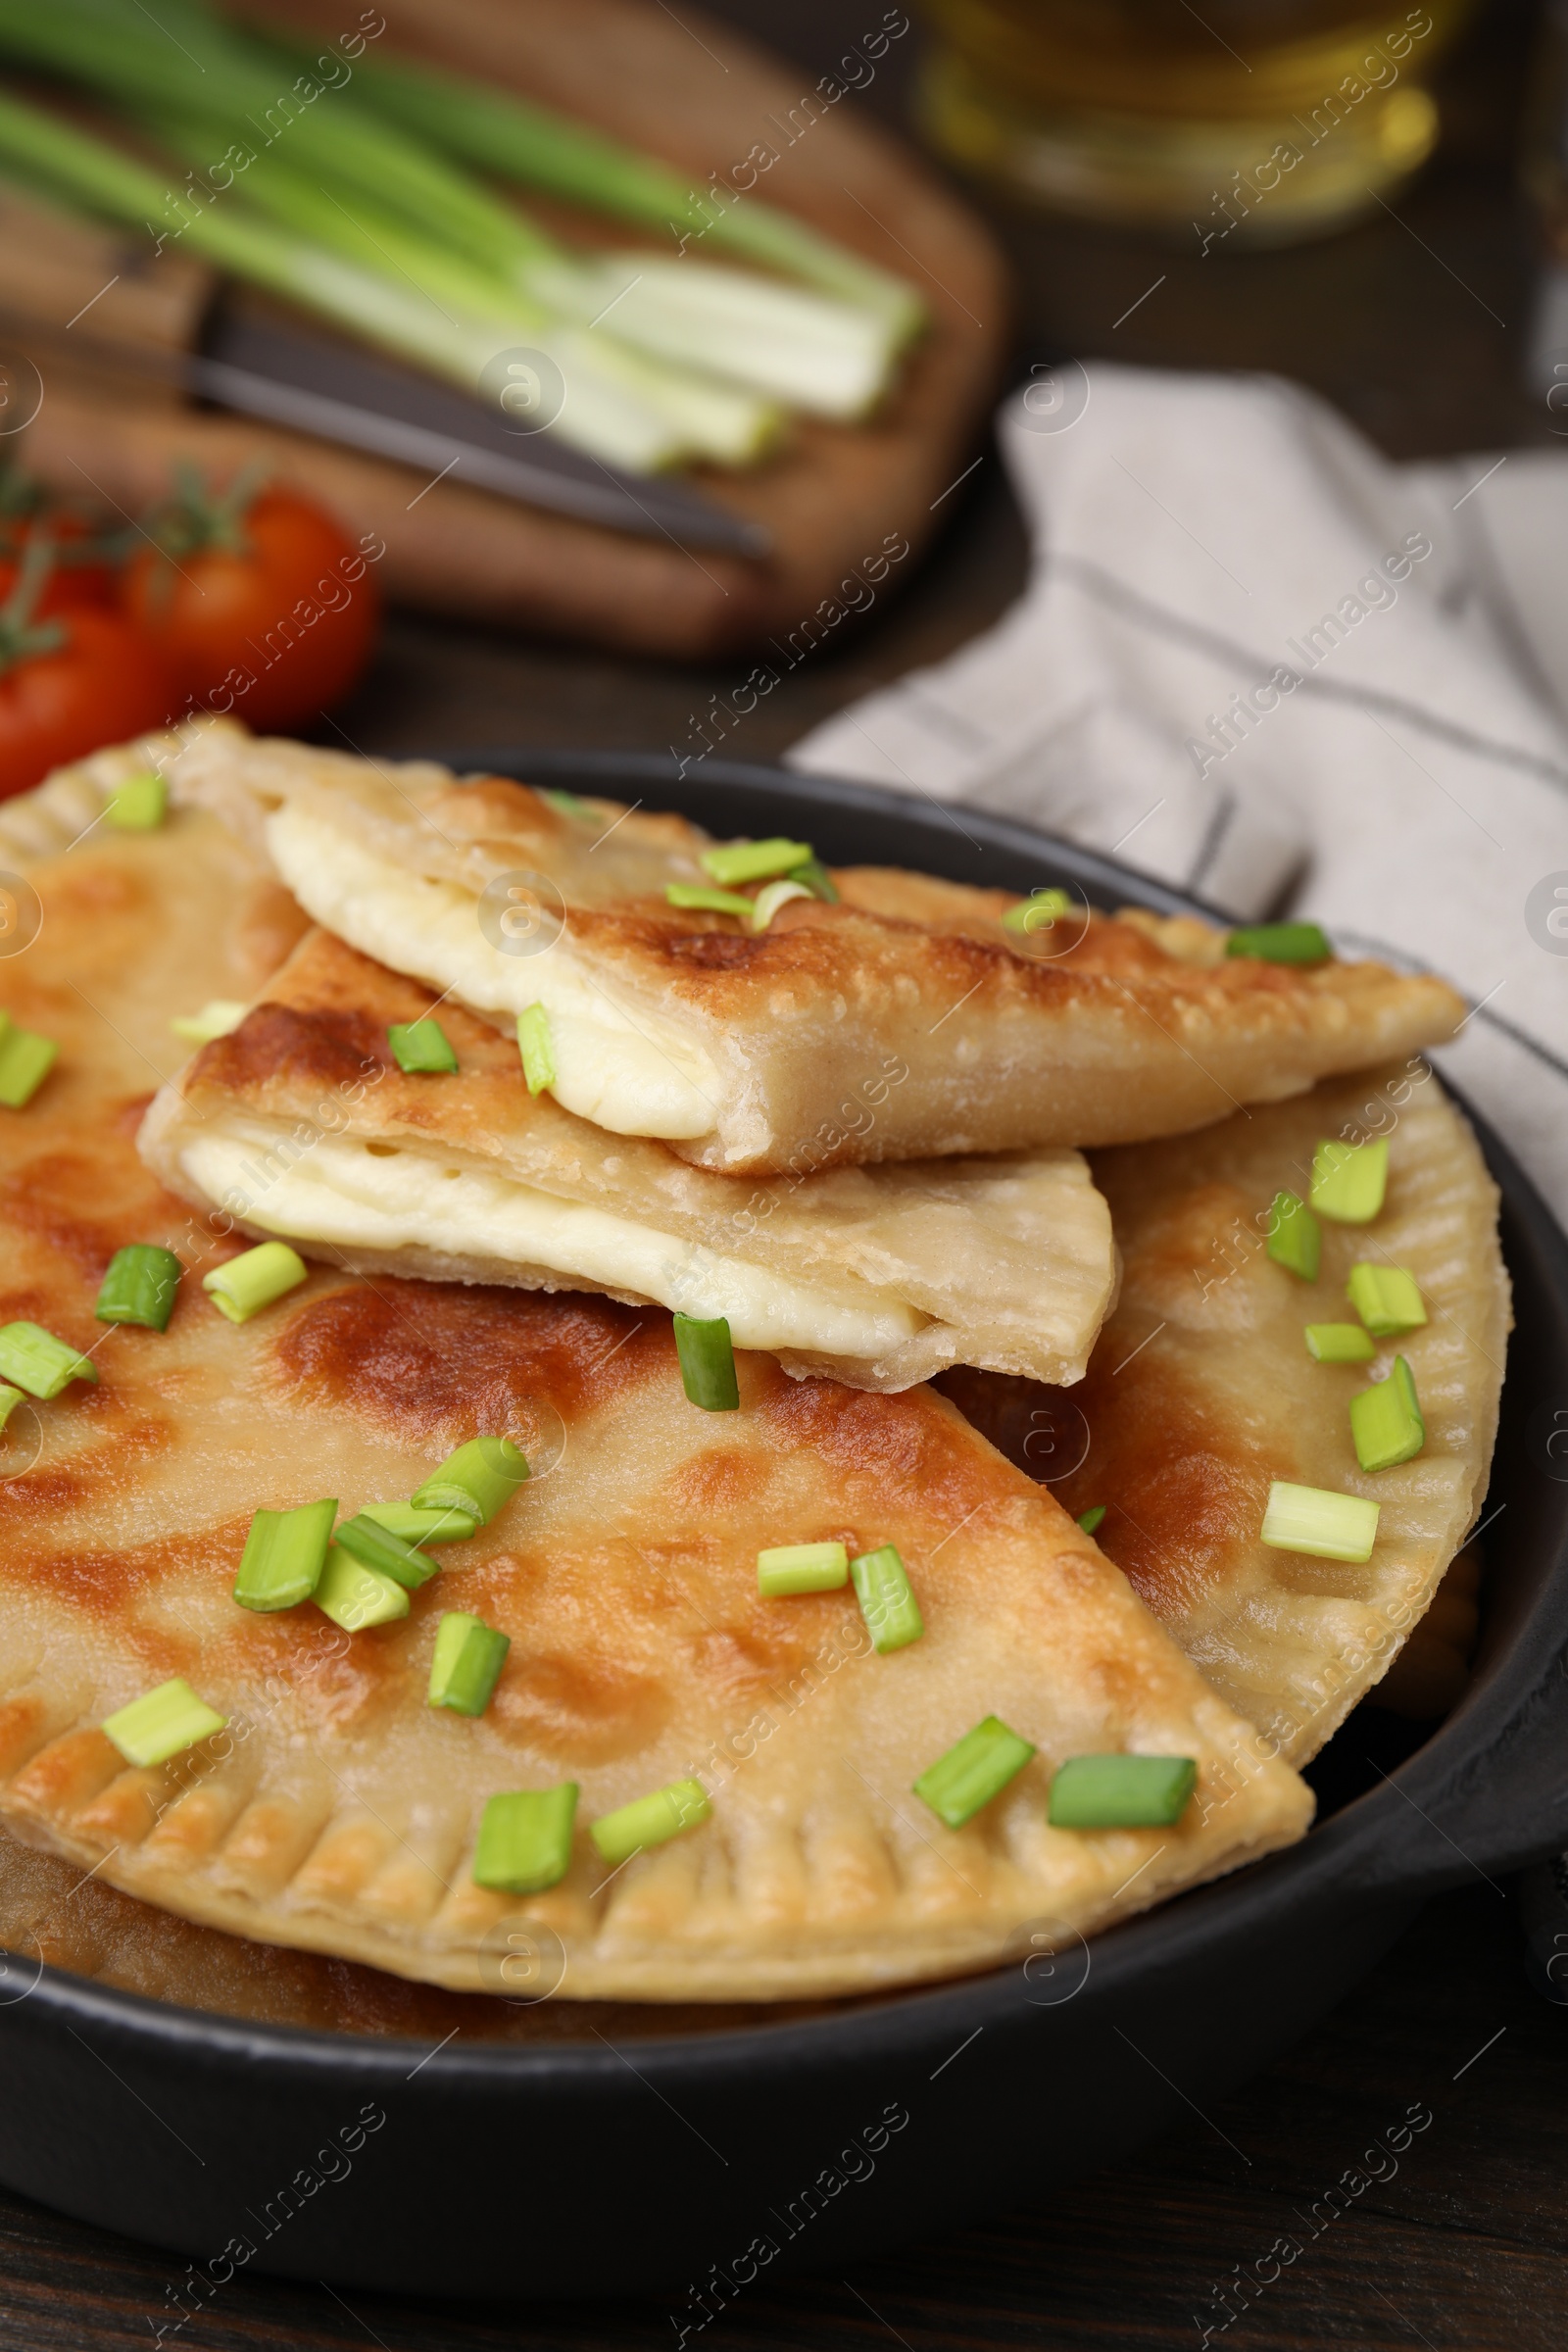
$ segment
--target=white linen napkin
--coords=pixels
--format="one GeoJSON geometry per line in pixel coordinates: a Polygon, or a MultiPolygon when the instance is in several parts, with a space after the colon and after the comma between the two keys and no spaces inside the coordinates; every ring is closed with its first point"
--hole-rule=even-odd
{"type": "Polygon", "coordinates": [[[1556,452],[1514,452],[1413,466],[1388,464],[1323,402],[1278,379],[1167,373],[1071,363],[1035,373],[1003,410],[1000,444],[1034,535],[1032,583],[1003,623],[938,667],[914,673],[818,727],[790,753],[792,763],[1007,812],[1196,892],[1237,918],[1287,912],[1319,919],[1343,952],[1442,972],[1474,1006],[1458,1041],[1436,1057],[1506,1138],[1568,1225],[1568,463],[1556,452]]]}

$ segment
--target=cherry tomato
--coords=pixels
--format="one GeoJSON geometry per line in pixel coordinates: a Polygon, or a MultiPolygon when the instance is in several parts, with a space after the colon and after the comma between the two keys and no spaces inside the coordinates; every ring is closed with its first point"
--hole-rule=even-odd
{"type": "Polygon", "coordinates": [[[108,610],[115,605],[116,584],[113,566],[101,550],[101,536],[83,517],[69,511],[43,511],[0,523],[0,606],[10,596],[19,576],[23,555],[31,541],[46,534],[56,557],[47,581],[32,608],[38,617],[86,609],[108,610]]]}
{"type": "Polygon", "coordinates": [[[213,498],[188,485],[152,527],[161,544],[135,553],[121,579],[121,606],[164,652],[186,706],[230,711],[259,732],[308,724],[356,683],[368,659],[379,617],[379,600],[363,552],[328,514],[305,499],[281,489],[245,493],[243,485],[213,498]]]}
{"type": "Polygon", "coordinates": [[[61,643],[43,650],[28,650],[36,627],[14,639],[9,653],[0,632],[0,800],[31,787],[59,764],[164,724],[175,703],[162,655],[122,614],[82,609],[57,617],[53,623],[62,633],[61,643]]]}

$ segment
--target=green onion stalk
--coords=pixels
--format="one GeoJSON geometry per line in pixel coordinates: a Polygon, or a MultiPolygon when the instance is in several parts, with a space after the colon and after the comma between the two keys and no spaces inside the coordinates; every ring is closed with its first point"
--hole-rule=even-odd
{"type": "MultiPolygon", "coordinates": [[[[693,445],[666,414],[639,396],[634,384],[619,384],[579,333],[552,331],[548,315],[514,298],[508,316],[445,313],[395,275],[374,272],[234,203],[198,210],[193,204],[178,235],[194,252],[234,275],[265,288],[470,389],[499,348],[523,341],[554,359],[571,389],[557,427],[564,439],[608,463],[642,472],[677,463],[693,445]]],[[[60,201],[136,227],[149,222],[166,208],[167,184],[147,167],[43,110],[0,93],[0,171],[60,201]]]]}
{"type": "MultiPolygon", "coordinates": [[[[180,197],[180,235],[220,266],[345,322],[364,335],[469,386],[499,346],[525,338],[555,361],[569,388],[561,434],[598,456],[645,469],[689,454],[739,464],[757,456],[775,434],[778,403],[845,420],[865,415],[886,387],[897,352],[924,315],[910,289],[762,205],[713,222],[714,243],[794,274],[804,285],[655,255],[577,256],[474,177],[469,167],[539,185],[644,223],[696,218],[675,174],[600,134],[455,77],[362,59],[351,91],[321,83],[292,37],[251,38],[193,0],[166,0],[156,19],[130,0],[0,0],[0,53],[85,86],[189,162],[202,193],[180,197]],[[220,216],[203,173],[228,172],[220,216]]],[[[128,159],[40,116],[31,133],[14,106],[0,158],[51,190],[122,220],[168,218],[170,200],[128,159]]]]}
{"type": "Polygon", "coordinates": [[[908,282],[862,260],[776,207],[749,198],[724,209],[688,186],[671,168],[547,109],[422,64],[416,68],[377,58],[361,60],[356,73],[381,111],[473,166],[662,232],[678,226],[688,238],[710,239],[714,248],[796,278],[849,305],[885,317],[899,346],[910,340],[925,322],[925,306],[908,282]]]}

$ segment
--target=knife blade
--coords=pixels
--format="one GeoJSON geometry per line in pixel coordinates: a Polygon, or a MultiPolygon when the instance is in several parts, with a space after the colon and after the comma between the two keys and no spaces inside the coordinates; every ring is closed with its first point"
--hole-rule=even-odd
{"type": "Polygon", "coordinates": [[[451,475],[506,498],[636,535],[759,559],[770,552],[771,534],[676,482],[630,477],[541,434],[517,435],[474,398],[364,356],[349,347],[219,309],[196,353],[100,341],[5,308],[0,315],[10,326],[94,367],[167,381],[221,407],[431,472],[431,484],[451,475]]]}

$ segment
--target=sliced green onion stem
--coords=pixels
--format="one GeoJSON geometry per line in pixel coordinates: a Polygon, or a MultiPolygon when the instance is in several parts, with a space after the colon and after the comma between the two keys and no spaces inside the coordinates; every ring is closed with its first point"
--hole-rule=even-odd
{"type": "Polygon", "coordinates": [[[1376,1219],[1384,1204],[1388,1173],[1389,1146],[1387,1139],[1380,1139],[1357,1146],[1332,1139],[1320,1141],[1314,1154],[1310,1206],[1321,1216],[1340,1223],[1364,1224],[1376,1219]]]}
{"type": "Polygon", "coordinates": [[[922,1773],[912,1785],[912,1789],[949,1829],[959,1830],[1009,1784],[1037,1752],[1035,1746],[1010,1730],[999,1717],[992,1715],[985,1718],[922,1773]]]}
{"type": "Polygon", "coordinates": [[[781,907],[792,900],[813,900],[816,894],[793,877],[774,879],[762,886],[752,905],[751,923],[754,931],[760,933],[766,930],[781,907]]]}
{"type": "Polygon", "coordinates": [[[358,1514],[338,1527],[333,1541],[360,1563],[389,1577],[409,1590],[417,1590],[440,1572],[440,1564],[366,1514],[358,1514]]]}
{"type": "Polygon", "coordinates": [[[4,1430],[17,1404],[23,1401],[23,1391],[13,1386],[0,1384],[0,1431],[4,1430]]]}
{"type": "Polygon", "coordinates": [[[481,1716],[488,1705],[510,1647],[510,1638],[466,1612],[445,1613],[438,1627],[427,1693],[428,1704],[471,1717],[481,1716]]]}
{"type": "Polygon", "coordinates": [[[1277,1481],[1271,1486],[1259,1539],[1266,1546],[1363,1565],[1370,1557],[1376,1540],[1380,1509],[1376,1502],[1349,1494],[1277,1481]]]}
{"type": "Polygon", "coordinates": [[[169,1023],[170,1031],[184,1041],[196,1045],[206,1044],[235,1031],[247,1015],[248,1006],[239,1000],[209,1000],[196,1014],[172,1018],[169,1023]]]}
{"type": "Polygon", "coordinates": [[[224,1729],[228,1720],[201,1699],[186,1681],[175,1676],[105,1719],[100,1728],[129,1764],[142,1768],[155,1766],[224,1729]]]}
{"type": "Polygon", "coordinates": [[[477,1838],[471,1873],[474,1883],[497,1891],[519,1895],[540,1892],[561,1882],[569,1867],[578,1784],[568,1782],[548,1789],[511,1791],[492,1796],[486,1804],[477,1838]]]}
{"type": "Polygon", "coordinates": [[[1283,922],[1239,928],[1229,935],[1225,951],[1227,957],[1249,957],[1282,964],[1310,965],[1332,959],[1333,951],[1322,929],[1314,922],[1283,922]]]}
{"type": "Polygon", "coordinates": [[[359,1516],[371,1521],[411,1545],[442,1544],[469,1540],[477,1531],[479,1521],[472,1513],[455,1508],[426,1508],[404,1502],[364,1504],[359,1516]]]}
{"type": "Polygon", "coordinates": [[[803,887],[811,895],[823,903],[838,904],[841,897],[829,872],[819,859],[814,857],[805,864],[792,868],[789,878],[803,887]]]}
{"type": "Polygon", "coordinates": [[[1381,1471],[1410,1460],[1422,1451],[1426,1441],[1426,1431],[1413,1375],[1406,1357],[1396,1354],[1389,1378],[1357,1394],[1350,1399],[1349,1413],[1352,1438],[1360,1467],[1367,1472],[1381,1471]]]}
{"type": "Polygon", "coordinates": [[[1376,1353],[1374,1342],[1368,1332],[1359,1325],[1348,1323],[1324,1323],[1304,1326],[1305,1344],[1309,1354],[1317,1361],[1328,1363],[1349,1363],[1370,1361],[1376,1353]]]}
{"type": "Polygon", "coordinates": [[[56,1061],[59,1050],[56,1042],[14,1023],[8,1015],[0,1011],[0,1104],[18,1110],[24,1108],[41,1086],[56,1061]]]}
{"type": "Polygon", "coordinates": [[[766,840],[719,845],[702,853],[699,861],[714,882],[725,888],[784,875],[815,859],[811,845],[772,836],[766,840]]]}
{"type": "Polygon", "coordinates": [[[875,1650],[883,1655],[919,1640],[925,1631],[922,1616],[898,1548],[885,1544],[851,1561],[850,1570],[860,1608],[875,1650]]]}
{"type": "Polygon", "coordinates": [[[128,1245],[116,1251],[106,1271],[95,1307],[96,1320],[113,1324],[134,1324],[164,1332],[168,1327],[183,1268],[179,1259],[169,1250],[153,1245],[128,1245]]]}
{"type": "Polygon", "coordinates": [[[1297,1194],[1287,1190],[1277,1193],[1269,1210],[1266,1228],[1266,1255],[1306,1282],[1317,1281],[1321,1259],[1322,1232],[1317,1219],[1297,1194]]]}
{"type": "Polygon", "coordinates": [[[709,911],[732,915],[748,921],[752,918],[755,902],[739,893],[709,886],[670,883],[665,886],[665,899],[670,906],[679,909],[709,911]]]}
{"type": "Polygon", "coordinates": [[[694,1778],[672,1783],[599,1819],[591,1825],[590,1835],[603,1862],[614,1869],[641,1849],[662,1843],[708,1819],[712,1807],[703,1785],[694,1778]]]}
{"type": "Polygon", "coordinates": [[[486,1435],[474,1439],[457,1450],[418,1488],[412,1499],[413,1507],[424,1510],[454,1510],[466,1513],[480,1525],[487,1525],[529,1476],[526,1459],[511,1439],[486,1435]]]}
{"type": "Polygon", "coordinates": [[[1083,1532],[1092,1537],[1096,1534],[1105,1518],[1108,1506],[1102,1505],[1090,1506],[1078,1516],[1077,1523],[1083,1532]]]}
{"type": "Polygon", "coordinates": [[[1115,1753],[1074,1757],[1060,1764],[1052,1782],[1048,1815],[1052,1827],[1078,1830],[1175,1826],[1184,1811],[1196,1787],[1198,1768],[1195,1759],[1173,1756],[1115,1753]]]}
{"type": "Polygon", "coordinates": [[[47,1330],[29,1321],[17,1321],[0,1328],[0,1377],[37,1398],[52,1401],[73,1379],[96,1385],[98,1376],[90,1358],[66,1345],[47,1330]]]}
{"type": "Polygon", "coordinates": [[[1428,1317],[1419,1287],[1405,1268],[1363,1261],[1351,1267],[1346,1294],[1369,1333],[1378,1338],[1398,1336],[1427,1324],[1428,1317]]]}
{"type": "Polygon", "coordinates": [[[263,1614],[295,1607],[315,1594],[325,1564],[338,1503],[333,1497],[284,1511],[259,1510],[253,1516],[232,1596],[242,1606],[263,1614]]]}
{"type": "Polygon", "coordinates": [[[131,777],[119,785],[108,797],[102,812],[104,822],[113,827],[128,830],[152,830],[162,825],[167,811],[168,788],[166,777],[155,771],[148,771],[131,777]]]}
{"type": "Polygon", "coordinates": [[[1037,889],[1029,899],[1008,909],[1002,919],[1004,930],[1025,936],[1053,928],[1057,920],[1071,911],[1074,903],[1069,892],[1059,887],[1037,889]]]}
{"type": "Polygon", "coordinates": [[[548,1015],[544,1004],[535,1002],[516,1016],[516,1037],[525,1079],[530,1096],[535,1096],[555,1086],[558,1076],[548,1015]]]}
{"type": "Polygon", "coordinates": [[[760,1596],[770,1598],[841,1589],[849,1580],[848,1550],[842,1543],[824,1542],[764,1549],[757,1555],[758,1586],[760,1596]]]}
{"type": "Polygon", "coordinates": [[[739,1409],[738,1384],[729,1325],[727,1318],[699,1319],[675,1312],[672,1319],[675,1343],[685,1395],[692,1403],[707,1411],[726,1411],[739,1409]]]}
{"type": "Polygon", "coordinates": [[[349,1632],[361,1630],[408,1617],[410,1609],[409,1592],[399,1581],[367,1566],[334,1544],[330,1545],[313,1596],[315,1603],[330,1620],[349,1632]]]}
{"type": "Polygon", "coordinates": [[[218,1309],[231,1322],[240,1325],[307,1280],[308,1269],[295,1250],[280,1241],[270,1241],[254,1248],[203,1277],[203,1286],[218,1309]]]}
{"type": "Polygon", "coordinates": [[[387,1033],[390,1046],[400,1070],[407,1074],[423,1073],[452,1073],[459,1069],[458,1057],[440,1024],[432,1018],[425,1017],[411,1023],[390,1025],[387,1033]]]}

